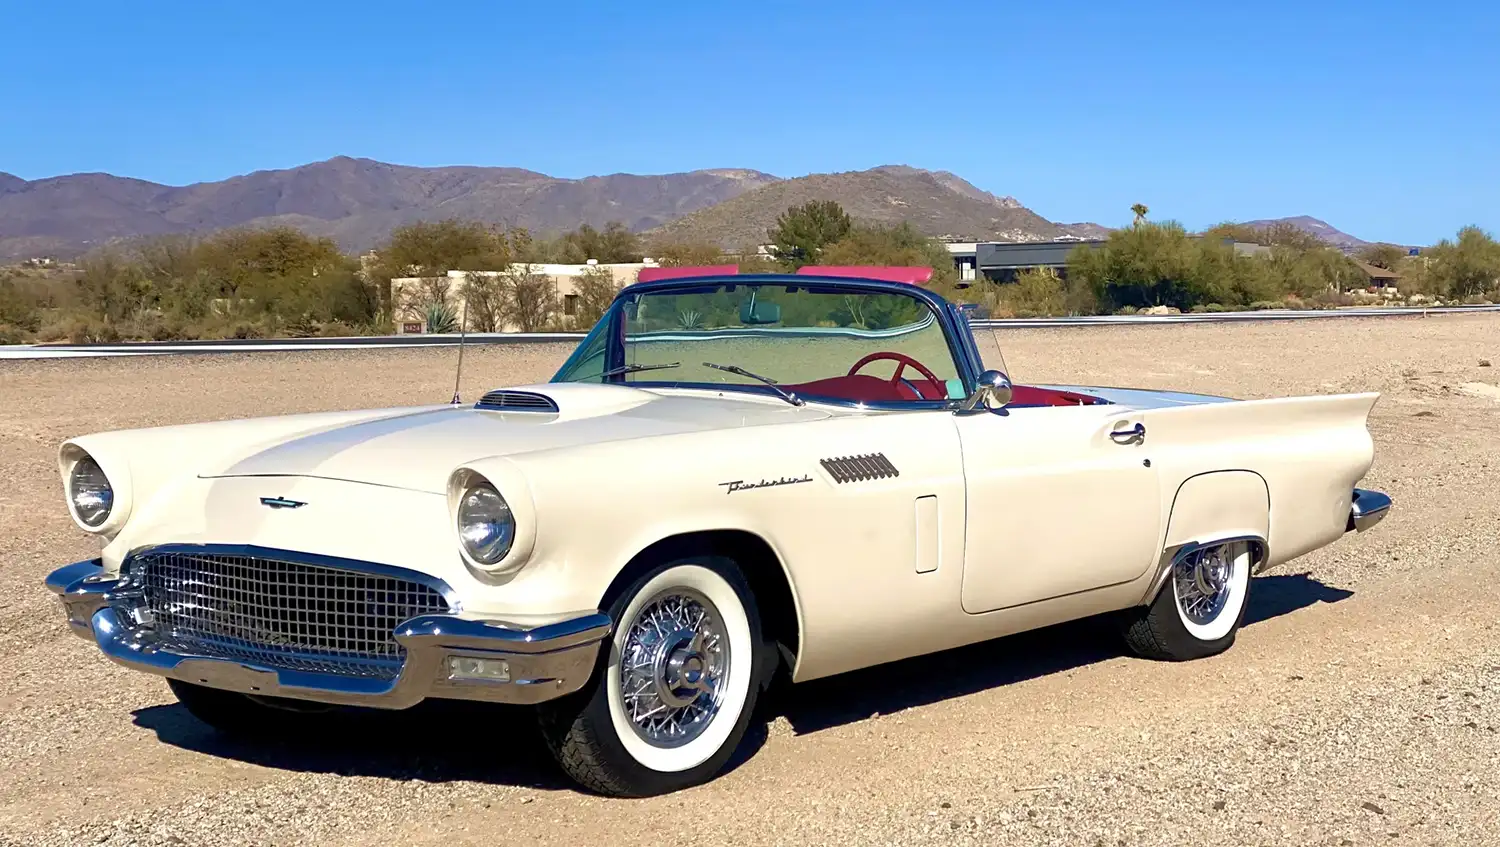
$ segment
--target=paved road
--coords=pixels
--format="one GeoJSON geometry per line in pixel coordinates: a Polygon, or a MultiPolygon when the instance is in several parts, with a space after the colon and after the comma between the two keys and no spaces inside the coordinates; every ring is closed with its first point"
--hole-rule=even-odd
{"type": "MultiPolygon", "coordinates": [[[[459,334],[433,334],[311,339],[210,340],[69,345],[0,345],[0,359],[36,359],[208,353],[289,352],[367,348],[404,348],[458,345],[459,334]]],[[[1125,325],[1190,324],[1386,317],[1424,317],[1500,311],[1500,305],[1447,307],[1428,309],[1404,308],[1368,308],[1325,310],[1283,310],[1165,315],[1117,315],[973,321],[977,329],[1015,329],[1125,325]]],[[[583,333],[472,333],[464,337],[467,345],[496,345],[574,342],[583,337],[583,333]]]]}

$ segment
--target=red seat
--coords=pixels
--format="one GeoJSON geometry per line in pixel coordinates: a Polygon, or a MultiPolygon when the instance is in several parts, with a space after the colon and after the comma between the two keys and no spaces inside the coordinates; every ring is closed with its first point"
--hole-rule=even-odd
{"type": "MultiPolygon", "coordinates": [[[[796,393],[847,400],[853,402],[895,402],[917,400],[948,400],[946,386],[924,379],[906,379],[922,396],[914,398],[904,382],[893,383],[887,378],[861,374],[837,376],[798,384],[787,384],[782,387],[796,393]]],[[[1011,406],[1020,407],[1092,405],[1107,402],[1099,398],[1064,390],[1018,385],[1013,387],[1011,406]]]]}

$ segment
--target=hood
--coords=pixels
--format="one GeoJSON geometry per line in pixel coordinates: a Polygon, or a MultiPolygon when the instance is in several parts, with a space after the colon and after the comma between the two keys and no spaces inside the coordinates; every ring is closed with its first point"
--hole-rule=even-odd
{"type": "Polygon", "coordinates": [[[200,474],[205,477],[294,476],[346,480],[442,494],[452,469],[472,460],[596,443],[711,430],[807,421],[830,417],[827,410],[787,405],[778,399],[731,393],[659,393],[625,386],[558,383],[506,389],[546,396],[558,411],[501,411],[471,406],[425,407],[294,437],[234,458],[200,474]]]}

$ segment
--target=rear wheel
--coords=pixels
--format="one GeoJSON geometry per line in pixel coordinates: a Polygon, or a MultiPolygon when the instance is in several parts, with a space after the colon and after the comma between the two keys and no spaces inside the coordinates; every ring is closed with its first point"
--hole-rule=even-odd
{"type": "Polygon", "coordinates": [[[720,772],[743,738],[760,692],[767,650],[755,601],[739,568],[730,559],[696,558],[665,563],[639,578],[616,599],[608,612],[616,626],[591,688],[541,707],[542,732],[562,768],[581,785],[599,793],[618,796],[645,796],[669,792],[707,781],[720,772]]]}
{"type": "Polygon", "coordinates": [[[1249,541],[1237,541],[1200,548],[1175,562],[1165,584],[1150,605],[1125,612],[1125,641],[1134,652],[1148,658],[1179,661],[1200,658],[1223,652],[1232,645],[1246,609],[1251,570],[1255,556],[1249,541]]]}

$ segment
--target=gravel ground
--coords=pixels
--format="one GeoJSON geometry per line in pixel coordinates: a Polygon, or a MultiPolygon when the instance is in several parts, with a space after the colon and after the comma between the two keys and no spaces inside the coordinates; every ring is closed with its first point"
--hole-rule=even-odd
{"type": "MultiPolygon", "coordinates": [[[[1245,397],[1374,390],[1384,393],[1370,420],[1378,455],[1367,484],[1391,492],[1398,506],[1378,528],[1277,568],[1254,584],[1247,627],[1229,654],[1181,666],[1126,659],[1100,621],[1086,621],[796,687],[731,772],[702,789],[644,801],[607,800],[576,793],[553,767],[522,713],[447,703],[368,717],[312,744],[259,746],[223,742],[176,707],[162,681],[115,667],[69,633],[40,580],[51,567],[92,554],[61,505],[53,451],[63,437],[96,430],[301,411],[445,401],[451,393],[452,351],[418,350],[0,363],[0,604],[0,845],[480,844],[658,843],[670,829],[713,844],[1500,844],[1500,592],[1499,498],[1500,367],[1500,317],[1470,316],[1260,324],[1003,331],[1005,355],[1018,380],[1173,388],[1245,397]]],[[[489,387],[546,379],[567,352],[561,347],[471,349],[463,389],[469,398],[489,387]]]]}

